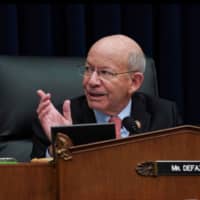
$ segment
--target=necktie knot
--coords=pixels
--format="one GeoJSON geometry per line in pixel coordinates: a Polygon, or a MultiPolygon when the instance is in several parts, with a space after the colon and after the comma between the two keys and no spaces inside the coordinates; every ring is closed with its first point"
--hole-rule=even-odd
{"type": "Polygon", "coordinates": [[[120,118],[117,116],[111,116],[109,120],[109,122],[113,122],[115,125],[115,131],[116,139],[121,138],[121,132],[120,134],[122,122],[120,118]]]}

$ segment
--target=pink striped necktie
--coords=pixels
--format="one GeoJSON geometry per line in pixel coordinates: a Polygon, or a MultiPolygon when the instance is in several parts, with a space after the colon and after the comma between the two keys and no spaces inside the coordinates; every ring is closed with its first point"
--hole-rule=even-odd
{"type": "Polygon", "coordinates": [[[122,123],[121,119],[117,116],[111,116],[109,120],[109,122],[113,122],[115,125],[115,131],[116,139],[122,138],[121,137],[121,132],[120,134],[121,129],[121,125],[122,123]]]}

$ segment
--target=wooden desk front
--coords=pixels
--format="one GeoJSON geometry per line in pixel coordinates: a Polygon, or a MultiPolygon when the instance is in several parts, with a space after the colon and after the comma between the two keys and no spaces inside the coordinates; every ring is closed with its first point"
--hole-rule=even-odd
{"type": "Polygon", "coordinates": [[[145,161],[168,160],[200,160],[200,128],[189,126],[155,132],[116,141],[110,141],[70,148],[70,156],[67,160],[63,160],[60,156],[57,160],[56,165],[50,164],[43,164],[33,163],[10,165],[0,165],[0,199],[5,200],[11,200],[15,199],[20,200],[91,200],[164,200],[195,200],[200,199],[200,176],[171,176],[149,177],[141,176],[136,173],[136,168],[137,164],[145,161]]]}
{"type": "Polygon", "coordinates": [[[53,200],[57,199],[56,169],[53,165],[45,163],[46,164],[40,163],[42,164],[36,163],[25,163],[27,164],[0,165],[0,199],[3,200],[15,200],[13,199],[20,200],[53,200]]]}

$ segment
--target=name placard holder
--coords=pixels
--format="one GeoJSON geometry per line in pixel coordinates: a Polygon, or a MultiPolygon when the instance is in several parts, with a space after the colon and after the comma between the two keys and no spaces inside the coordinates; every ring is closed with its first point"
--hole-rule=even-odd
{"type": "Polygon", "coordinates": [[[155,176],[153,177],[162,176],[200,176],[200,160],[189,160],[191,161],[185,160],[160,160],[156,161],[149,161],[143,162],[138,164],[136,168],[136,172],[140,175],[145,176],[155,176]]]}

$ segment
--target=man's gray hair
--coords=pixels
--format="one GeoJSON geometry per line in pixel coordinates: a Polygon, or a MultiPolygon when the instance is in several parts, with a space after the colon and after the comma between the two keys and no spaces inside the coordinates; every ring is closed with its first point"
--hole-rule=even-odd
{"type": "Polygon", "coordinates": [[[146,63],[146,59],[144,53],[141,51],[137,52],[133,52],[129,54],[128,63],[128,70],[133,71],[131,70],[140,72],[144,73],[145,71],[146,63]]]}

